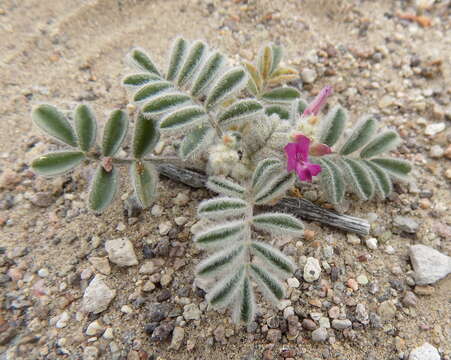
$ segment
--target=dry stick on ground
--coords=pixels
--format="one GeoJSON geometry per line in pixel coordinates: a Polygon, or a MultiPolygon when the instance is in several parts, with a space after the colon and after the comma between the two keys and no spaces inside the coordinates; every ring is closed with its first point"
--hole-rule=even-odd
{"type": "MultiPolygon", "coordinates": [[[[361,235],[368,235],[370,226],[366,220],[351,216],[338,214],[332,211],[323,208],[303,199],[297,198],[284,198],[271,208],[290,213],[304,219],[318,222],[343,230],[361,235]]],[[[178,181],[194,188],[200,188],[204,187],[208,177],[204,174],[191,170],[174,166],[170,164],[162,164],[158,166],[160,173],[170,179],[178,181]]]]}

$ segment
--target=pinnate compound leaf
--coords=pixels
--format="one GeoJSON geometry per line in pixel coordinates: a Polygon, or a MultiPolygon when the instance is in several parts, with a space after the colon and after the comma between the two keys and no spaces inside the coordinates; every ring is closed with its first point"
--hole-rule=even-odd
{"type": "Polygon", "coordinates": [[[34,123],[41,129],[49,135],[73,147],[77,147],[77,139],[73,129],[71,125],[64,115],[55,107],[51,105],[46,104],[42,104],[35,108],[32,113],[32,119],[34,123]]]}
{"type": "Polygon", "coordinates": [[[282,173],[282,174],[272,177],[270,181],[264,186],[259,190],[255,196],[255,204],[260,205],[265,204],[281,197],[294,185],[295,177],[294,173],[282,173]]]}
{"type": "Polygon", "coordinates": [[[199,233],[194,236],[194,242],[201,248],[220,248],[229,246],[241,237],[245,228],[245,225],[243,221],[235,221],[222,224],[218,225],[209,229],[199,233]]]}
{"type": "Polygon", "coordinates": [[[386,198],[393,190],[392,182],[389,176],[381,167],[370,161],[364,159],[364,164],[369,168],[373,181],[375,185],[375,189],[379,195],[382,199],[386,198]]]}
{"type": "Polygon", "coordinates": [[[202,92],[209,87],[209,86],[215,79],[220,72],[223,66],[226,62],[225,56],[218,52],[213,52],[209,57],[204,64],[198,74],[194,82],[192,87],[191,94],[196,97],[200,96],[202,92]]]}
{"type": "Polygon", "coordinates": [[[278,273],[286,277],[292,275],[296,268],[295,264],[284,254],[282,252],[266,243],[258,241],[253,241],[251,244],[251,250],[252,254],[262,260],[265,264],[269,266],[278,273]]]}
{"type": "Polygon", "coordinates": [[[186,55],[188,46],[188,42],[184,39],[179,36],[174,42],[172,47],[166,78],[170,81],[175,80],[179,73],[183,63],[183,61],[186,55]]]}
{"type": "Polygon", "coordinates": [[[178,75],[177,84],[180,86],[184,86],[193,76],[199,67],[202,62],[204,56],[207,51],[207,45],[202,41],[195,41],[190,48],[178,75]]]}
{"type": "Polygon", "coordinates": [[[360,157],[365,158],[370,158],[381,154],[384,152],[389,151],[395,148],[401,141],[399,135],[395,131],[389,130],[378,135],[365,146],[360,153],[360,157]]]}
{"type": "Polygon", "coordinates": [[[135,194],[136,197],[142,208],[148,208],[153,202],[156,197],[156,193],[158,181],[158,173],[154,165],[146,162],[134,161],[131,165],[130,169],[132,182],[135,194]]]}
{"type": "Polygon", "coordinates": [[[254,193],[259,189],[259,185],[266,183],[269,177],[274,174],[275,171],[280,170],[282,165],[280,160],[276,158],[268,158],[263,160],[258,163],[254,171],[251,182],[254,193]]]}
{"type": "Polygon", "coordinates": [[[141,113],[139,113],[136,120],[135,128],[132,147],[133,152],[133,156],[137,159],[139,159],[150,153],[156,145],[159,139],[160,135],[158,131],[157,126],[156,120],[152,118],[147,118],[141,113]]]}
{"type": "Polygon", "coordinates": [[[242,216],[248,208],[247,202],[241,199],[228,197],[221,197],[217,198],[206,200],[200,203],[198,207],[198,215],[201,217],[214,218],[212,219],[221,218],[232,216],[242,216]]]}
{"type": "Polygon", "coordinates": [[[261,98],[266,101],[268,102],[277,103],[290,103],[300,97],[300,94],[298,90],[292,87],[279,87],[262,94],[261,98]]]}
{"type": "Polygon", "coordinates": [[[208,145],[214,137],[214,132],[208,124],[204,124],[199,126],[194,127],[184,138],[181,144],[179,151],[179,156],[184,160],[189,158],[195,156],[208,145]]]}
{"type": "Polygon", "coordinates": [[[152,115],[159,114],[173,110],[191,101],[190,97],[184,94],[180,93],[167,93],[153,98],[143,106],[142,111],[144,113],[148,116],[148,115],[152,115]]]}
{"type": "Polygon", "coordinates": [[[240,266],[237,270],[227,277],[221,281],[209,291],[206,297],[207,301],[216,309],[225,307],[229,305],[235,296],[240,287],[245,276],[245,270],[244,266],[240,266]]]}
{"type": "Polygon", "coordinates": [[[125,112],[120,110],[114,110],[111,114],[104,128],[103,134],[102,145],[102,152],[103,156],[108,157],[114,156],[120,148],[124,140],[127,133],[129,123],[128,118],[125,112]]]}
{"type": "Polygon", "coordinates": [[[214,176],[210,176],[206,184],[206,187],[215,192],[221,194],[228,196],[242,198],[245,194],[245,188],[229,180],[222,177],[214,176]]]}
{"type": "Polygon", "coordinates": [[[95,144],[97,127],[97,123],[93,113],[90,107],[83,104],[79,104],[76,108],[74,112],[74,118],[75,128],[77,135],[78,139],[78,143],[81,150],[85,152],[89,151],[93,146],[95,144]]]}
{"type": "Polygon", "coordinates": [[[344,178],[342,173],[339,167],[331,160],[327,159],[327,157],[323,157],[319,160],[322,170],[320,176],[320,180],[328,199],[332,204],[339,204],[343,200],[345,193],[346,188],[344,178]]]}
{"type": "Polygon", "coordinates": [[[166,81],[154,81],[144,86],[138,91],[135,94],[133,99],[136,102],[147,100],[168,90],[169,89],[174,88],[172,84],[166,81]]]}
{"type": "Polygon", "coordinates": [[[125,76],[123,80],[122,79],[122,84],[125,86],[139,87],[149,83],[153,81],[161,80],[161,79],[158,75],[146,73],[140,73],[136,74],[132,74],[125,76]]]}
{"type": "Polygon", "coordinates": [[[274,234],[279,234],[286,235],[284,234],[297,235],[302,235],[303,233],[304,226],[302,222],[293,216],[288,214],[282,213],[264,213],[253,217],[253,225],[258,229],[268,231],[274,234]]]}
{"type": "Polygon", "coordinates": [[[225,249],[220,251],[204,260],[196,267],[196,274],[201,277],[210,277],[219,273],[223,273],[231,269],[236,263],[240,259],[244,252],[244,245],[239,245],[234,247],[225,249]]]}
{"type": "Polygon", "coordinates": [[[208,94],[206,101],[207,110],[217,105],[221,102],[229,98],[244,87],[246,84],[248,79],[245,70],[241,67],[236,67],[231,69],[218,78],[215,82],[208,94]]]}
{"type": "Polygon", "coordinates": [[[266,270],[262,267],[252,263],[249,267],[251,271],[252,276],[257,283],[260,287],[264,296],[269,300],[275,303],[277,303],[283,298],[285,293],[283,285],[281,281],[266,270]]]}
{"type": "Polygon", "coordinates": [[[40,175],[48,177],[59,175],[63,174],[71,170],[78,165],[85,159],[85,155],[79,151],[64,151],[62,152],[55,152],[42,155],[33,161],[31,165],[33,170],[40,175]]]}
{"type": "Polygon", "coordinates": [[[351,134],[345,143],[342,147],[339,153],[342,155],[348,155],[358,150],[364,146],[373,136],[376,130],[377,124],[376,120],[373,117],[369,116],[362,119],[354,128],[351,134]]]}
{"type": "Polygon", "coordinates": [[[248,276],[246,276],[243,281],[241,290],[236,301],[235,300],[233,315],[233,319],[236,324],[240,322],[248,324],[254,319],[255,315],[255,297],[251,282],[248,276]]]}
{"type": "Polygon", "coordinates": [[[110,205],[113,200],[117,190],[118,182],[118,174],[116,168],[114,168],[108,172],[100,165],[97,170],[94,177],[91,187],[88,201],[90,209],[95,212],[99,213],[103,211],[110,205]]]}
{"type": "Polygon", "coordinates": [[[319,142],[327,145],[330,147],[334,145],[338,141],[342,134],[345,127],[347,116],[346,112],[341,106],[337,105],[329,111],[327,115],[322,119],[319,129],[319,142]]]}
{"type": "Polygon", "coordinates": [[[235,103],[230,106],[220,115],[219,114],[218,123],[220,125],[227,126],[241,122],[255,117],[263,111],[263,107],[258,101],[251,99],[244,99],[235,103]]]}
{"type": "Polygon", "coordinates": [[[187,127],[187,126],[191,126],[202,120],[207,119],[207,115],[203,108],[196,105],[182,108],[171,113],[165,116],[160,122],[159,126],[161,131],[172,130],[176,130],[187,127]]]}
{"type": "Polygon", "coordinates": [[[160,76],[160,75],[156,67],[152,61],[149,55],[148,55],[141,49],[135,48],[130,52],[129,57],[130,62],[136,67],[141,70],[147,71],[150,73],[156,74],[156,75],[160,76]]]}
{"type": "Polygon", "coordinates": [[[348,178],[349,179],[352,191],[357,195],[363,200],[368,200],[372,198],[374,194],[375,187],[368,169],[364,165],[361,161],[347,158],[342,158],[343,169],[348,178]]]}
{"type": "Polygon", "coordinates": [[[369,161],[379,166],[393,177],[402,180],[408,179],[408,175],[412,169],[412,165],[408,161],[400,159],[394,158],[374,158],[369,161]]]}

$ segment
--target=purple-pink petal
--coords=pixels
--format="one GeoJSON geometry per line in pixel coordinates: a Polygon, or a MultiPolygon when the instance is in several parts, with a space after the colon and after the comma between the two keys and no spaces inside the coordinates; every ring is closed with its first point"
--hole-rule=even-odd
{"type": "Polygon", "coordinates": [[[307,163],[306,165],[310,173],[314,176],[318,175],[321,171],[322,170],[320,165],[318,164],[307,163]]]}
{"type": "Polygon", "coordinates": [[[297,144],[295,143],[288,143],[285,147],[284,149],[287,157],[287,171],[291,171],[295,170],[297,162],[297,144]]]}
{"type": "Polygon", "coordinates": [[[299,157],[302,161],[308,161],[308,156],[310,143],[310,139],[307,137],[303,135],[296,136],[297,153],[299,157]]]}
{"type": "Polygon", "coordinates": [[[312,180],[312,176],[308,168],[299,163],[298,163],[296,167],[296,172],[298,176],[301,181],[311,182],[312,180]]]}
{"type": "Polygon", "coordinates": [[[333,92],[333,91],[332,87],[328,85],[328,86],[324,87],[311,103],[306,108],[303,113],[304,116],[313,115],[318,115],[321,109],[327,101],[327,99],[333,92]]]}

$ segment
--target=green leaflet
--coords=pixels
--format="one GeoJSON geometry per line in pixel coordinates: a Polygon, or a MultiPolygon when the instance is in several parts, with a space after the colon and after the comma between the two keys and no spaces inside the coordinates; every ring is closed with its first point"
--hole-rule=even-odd
{"type": "Polygon", "coordinates": [[[267,181],[269,176],[271,176],[275,171],[280,170],[281,166],[280,160],[276,158],[268,158],[259,162],[256,167],[253,174],[251,182],[254,193],[259,189],[258,185],[260,185],[267,181]]]}
{"type": "Polygon", "coordinates": [[[254,293],[251,282],[247,275],[244,279],[242,286],[242,289],[238,298],[236,306],[234,310],[233,317],[235,323],[244,322],[242,323],[249,324],[254,319],[255,315],[255,304],[254,293]]]}
{"type": "Polygon", "coordinates": [[[142,50],[140,49],[133,49],[129,55],[129,57],[133,65],[142,70],[158,75],[160,75],[156,67],[153,63],[149,56],[142,50]]]}
{"type": "Polygon", "coordinates": [[[248,207],[247,202],[241,199],[228,197],[220,197],[201,202],[198,208],[198,215],[202,217],[210,217],[216,219],[219,217],[238,216],[242,216],[248,207]]]}
{"type": "Polygon", "coordinates": [[[88,201],[90,209],[96,212],[101,212],[107,208],[113,200],[116,193],[117,187],[117,178],[118,176],[117,171],[114,167],[109,173],[100,165],[97,170],[92,183],[88,201]]]}
{"type": "Polygon", "coordinates": [[[97,122],[91,109],[87,105],[81,104],[76,107],[74,114],[74,118],[75,128],[77,135],[78,139],[78,143],[81,150],[85,152],[89,151],[95,143],[96,137],[97,122]]]}
{"type": "Polygon", "coordinates": [[[361,161],[351,159],[347,158],[342,158],[342,163],[344,167],[344,171],[347,175],[351,183],[353,192],[357,194],[360,198],[364,200],[368,200],[372,198],[374,194],[374,185],[370,174],[368,170],[361,161]]]}
{"type": "Polygon", "coordinates": [[[337,105],[329,111],[327,115],[323,119],[320,125],[319,142],[327,145],[331,147],[336,144],[343,132],[347,118],[347,115],[345,111],[341,106],[337,105]]]}
{"type": "Polygon", "coordinates": [[[275,177],[266,185],[261,188],[255,196],[255,204],[260,205],[267,203],[280,197],[284,195],[286,191],[292,187],[294,183],[295,177],[293,173],[283,173],[275,177]]]}
{"type": "Polygon", "coordinates": [[[55,152],[42,155],[33,161],[31,165],[32,169],[40,175],[49,177],[63,174],[71,170],[79,164],[86,158],[83,153],[79,151],[65,151],[63,152],[55,152]]]}
{"type": "Polygon", "coordinates": [[[265,46],[260,49],[257,60],[258,69],[263,79],[267,79],[269,77],[272,67],[273,60],[273,56],[272,47],[270,46],[265,46]]]}
{"type": "Polygon", "coordinates": [[[263,290],[263,294],[271,301],[276,302],[276,303],[284,297],[284,291],[283,286],[279,279],[278,279],[272,275],[267,271],[261,267],[255,264],[251,264],[249,267],[251,271],[252,276],[257,282],[263,290]]]}
{"type": "Polygon", "coordinates": [[[243,63],[243,64],[248,74],[249,79],[247,85],[249,90],[253,95],[257,95],[261,90],[262,84],[262,79],[257,69],[253,64],[246,62],[243,63]]]}
{"type": "Polygon", "coordinates": [[[128,86],[141,86],[153,81],[161,80],[161,79],[158,75],[145,73],[141,73],[137,74],[131,74],[126,76],[122,81],[123,85],[128,86]]]}
{"type": "Polygon", "coordinates": [[[391,158],[374,158],[369,161],[376,164],[386,171],[392,176],[397,179],[406,180],[408,177],[408,175],[412,169],[412,165],[407,161],[401,159],[391,158]]]}
{"type": "Polygon", "coordinates": [[[227,99],[234,94],[240,90],[246,85],[247,81],[247,77],[246,73],[242,67],[235,67],[230,70],[221,76],[214,84],[207,97],[205,105],[209,109],[217,105],[221,102],[227,99]]]}
{"type": "Polygon", "coordinates": [[[174,41],[174,43],[171,52],[170,60],[166,78],[171,81],[175,80],[182,66],[183,61],[187,51],[188,44],[186,40],[180,37],[174,41]]]}
{"type": "Polygon", "coordinates": [[[179,152],[179,156],[184,160],[194,156],[201,150],[210,143],[214,136],[214,132],[209,125],[205,124],[197,126],[188,133],[184,138],[180,147],[179,152]]]}
{"type": "Polygon", "coordinates": [[[198,97],[213,81],[219,73],[226,60],[225,56],[218,52],[213,52],[202,67],[194,82],[191,92],[192,96],[198,97]]]}
{"type": "Polygon", "coordinates": [[[206,184],[206,187],[215,192],[229,196],[241,198],[245,195],[245,188],[233,182],[221,177],[215,176],[210,176],[206,184]]]}
{"type": "Polygon", "coordinates": [[[388,196],[392,191],[392,184],[391,180],[389,176],[381,167],[370,161],[364,159],[364,164],[369,168],[376,190],[382,199],[388,196]]]}
{"type": "Polygon", "coordinates": [[[245,99],[237,102],[228,107],[218,118],[218,124],[222,126],[227,126],[238,123],[253,117],[260,113],[263,107],[258,101],[251,99],[245,99]]]}
{"type": "Polygon", "coordinates": [[[282,120],[288,120],[290,117],[290,113],[288,110],[283,107],[279,105],[271,105],[265,107],[265,114],[269,116],[273,114],[277,114],[282,120]]]}
{"type": "Polygon", "coordinates": [[[215,308],[219,308],[226,307],[232,301],[244,278],[245,274],[244,266],[240,266],[237,270],[210,290],[206,297],[207,301],[215,308]]]}
{"type": "Polygon", "coordinates": [[[196,275],[203,277],[210,277],[218,273],[223,272],[230,269],[234,265],[236,264],[236,260],[241,257],[244,252],[244,247],[242,244],[231,249],[227,249],[223,250],[201,262],[196,268],[196,275]]]}
{"type": "Polygon", "coordinates": [[[251,244],[251,252],[256,256],[262,260],[267,264],[273,269],[280,273],[284,274],[284,276],[290,276],[295,271],[296,267],[292,261],[288,257],[278,250],[266,243],[258,241],[253,241],[251,244]]]}
{"type": "Polygon", "coordinates": [[[261,95],[261,98],[266,101],[276,103],[290,103],[300,97],[300,94],[298,90],[292,87],[280,87],[269,91],[261,95]]]}
{"type": "Polygon", "coordinates": [[[308,104],[304,99],[299,99],[298,102],[298,112],[299,114],[303,114],[304,110],[307,108],[308,104]]]}
{"type": "Polygon", "coordinates": [[[47,104],[42,104],[35,108],[32,112],[32,119],[35,124],[46,133],[70,146],[75,147],[77,146],[77,139],[71,125],[64,115],[55,107],[47,104]]]}
{"type": "Polygon", "coordinates": [[[221,247],[230,246],[232,242],[236,241],[241,237],[245,227],[245,224],[241,221],[237,221],[219,225],[198,234],[194,237],[194,241],[198,246],[202,248],[215,247],[221,247]]]}
{"type": "Polygon", "coordinates": [[[365,158],[370,158],[379,155],[384,152],[389,151],[395,148],[400,142],[400,137],[395,131],[389,130],[378,135],[367,145],[363,148],[360,154],[360,157],[365,158]]]}
{"type": "Polygon", "coordinates": [[[173,87],[172,84],[166,81],[155,81],[141,88],[134,96],[133,100],[136,102],[146,100],[155,96],[173,87]]]}
{"type": "Polygon", "coordinates": [[[207,50],[207,46],[204,42],[200,41],[196,41],[191,47],[181,68],[178,76],[177,83],[180,86],[184,86],[192,77],[200,65],[205,54],[207,50]]]}
{"type": "Polygon", "coordinates": [[[344,180],[343,175],[340,169],[332,160],[325,156],[318,159],[322,169],[320,176],[321,183],[324,189],[329,201],[333,204],[339,204],[343,200],[345,193],[345,184],[344,180]]]}
{"type": "Polygon", "coordinates": [[[287,214],[281,213],[265,213],[253,217],[253,225],[258,229],[265,230],[273,233],[280,234],[292,234],[301,235],[304,228],[302,222],[293,216],[287,214]]]}
{"type": "Polygon", "coordinates": [[[147,115],[160,114],[164,112],[167,112],[176,108],[191,101],[190,97],[184,94],[180,93],[168,93],[153,98],[143,106],[142,111],[147,115]]]}
{"type": "Polygon", "coordinates": [[[142,208],[148,208],[153,202],[156,196],[156,191],[158,180],[158,173],[154,165],[150,163],[146,163],[134,161],[131,165],[130,170],[132,182],[136,197],[140,204],[142,208]]]}
{"type": "Polygon", "coordinates": [[[280,62],[283,56],[283,49],[282,47],[275,44],[271,44],[272,54],[272,61],[271,65],[270,74],[273,74],[275,70],[279,67],[280,62]]]}
{"type": "Polygon", "coordinates": [[[371,117],[366,117],[360,121],[355,127],[346,142],[342,147],[339,153],[342,155],[348,155],[358,150],[362,147],[371,139],[374,134],[376,130],[377,124],[375,119],[371,117]]]}
{"type": "Polygon", "coordinates": [[[108,157],[114,156],[120,148],[124,140],[127,133],[129,123],[128,118],[125,112],[120,110],[114,110],[111,114],[105,126],[103,134],[102,145],[102,152],[103,156],[108,157]]]}
{"type": "Polygon", "coordinates": [[[174,130],[182,128],[196,123],[207,118],[207,114],[202,107],[196,105],[182,108],[171,113],[166,116],[161,120],[159,125],[161,130],[174,130]]]}
{"type": "Polygon", "coordinates": [[[137,159],[142,158],[153,150],[157,143],[159,139],[160,135],[158,131],[156,122],[154,119],[145,117],[142,113],[139,113],[136,120],[135,129],[132,146],[133,152],[133,156],[137,159]]]}

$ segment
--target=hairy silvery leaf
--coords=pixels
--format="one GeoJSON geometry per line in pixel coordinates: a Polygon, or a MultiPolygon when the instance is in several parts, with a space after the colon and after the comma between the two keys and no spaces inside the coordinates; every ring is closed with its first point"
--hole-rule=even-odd
{"type": "Polygon", "coordinates": [[[252,241],[251,246],[251,253],[260,259],[273,270],[284,277],[292,275],[296,268],[295,264],[284,254],[282,252],[266,243],[258,241],[252,241]]]}
{"type": "Polygon", "coordinates": [[[245,228],[245,225],[243,221],[235,221],[215,226],[209,229],[199,233],[194,236],[194,242],[201,248],[220,248],[230,246],[238,239],[243,236],[243,232],[245,228]]]}
{"type": "Polygon", "coordinates": [[[361,161],[351,159],[347,158],[342,158],[341,165],[342,163],[344,172],[349,179],[351,187],[354,193],[364,200],[368,200],[373,197],[375,188],[370,174],[368,169],[364,165],[361,161]]]}
{"type": "Polygon", "coordinates": [[[158,75],[146,73],[140,73],[138,74],[132,74],[125,76],[123,80],[122,79],[122,83],[124,86],[137,87],[142,86],[150,82],[154,81],[161,80],[161,79],[158,75]]]}
{"type": "Polygon", "coordinates": [[[170,55],[169,65],[166,76],[167,80],[171,81],[175,80],[178,75],[183,63],[183,61],[187,52],[188,44],[186,40],[180,37],[179,37],[174,41],[170,55]]]}
{"type": "Polygon", "coordinates": [[[256,264],[252,264],[248,267],[251,271],[251,275],[260,287],[264,296],[270,301],[277,304],[285,295],[284,287],[281,281],[266,270],[261,266],[256,264]]]}
{"type": "Polygon", "coordinates": [[[268,102],[275,103],[290,103],[300,97],[300,94],[298,90],[292,87],[280,87],[269,91],[261,95],[262,99],[268,102]]]}
{"type": "Polygon", "coordinates": [[[160,75],[156,67],[149,56],[141,49],[136,48],[131,51],[128,57],[132,65],[141,70],[147,71],[154,74],[159,75],[160,75]]]}
{"type": "Polygon", "coordinates": [[[275,71],[281,70],[278,68],[280,64],[280,62],[283,56],[283,49],[281,46],[274,44],[270,44],[272,52],[272,62],[270,71],[271,75],[274,75],[275,71]]]}
{"type": "Polygon", "coordinates": [[[178,75],[177,84],[182,87],[192,78],[194,74],[197,70],[202,62],[204,56],[207,51],[207,45],[202,41],[195,41],[190,48],[178,75]]]}
{"type": "Polygon", "coordinates": [[[395,148],[400,142],[400,138],[395,131],[389,130],[378,135],[365,146],[360,153],[360,157],[365,158],[370,158],[379,155],[384,152],[389,151],[395,148]]]}
{"type": "Polygon", "coordinates": [[[154,200],[156,196],[156,191],[158,180],[158,173],[154,165],[150,163],[144,162],[135,161],[131,164],[130,171],[132,182],[136,197],[140,204],[142,208],[147,208],[151,205],[154,200]]]}
{"type": "Polygon", "coordinates": [[[200,263],[196,268],[196,274],[201,277],[210,277],[215,275],[219,273],[225,273],[232,269],[237,262],[241,260],[245,247],[242,245],[238,245],[221,251],[220,251],[200,263]]]}
{"type": "Polygon", "coordinates": [[[60,175],[65,173],[71,170],[79,164],[85,159],[85,155],[79,151],[65,151],[61,152],[55,152],[42,155],[33,161],[31,165],[32,169],[40,175],[48,177],[53,176],[60,175]]]}
{"type": "Polygon", "coordinates": [[[102,145],[102,152],[103,156],[108,157],[114,156],[120,148],[124,140],[127,133],[129,121],[127,116],[125,112],[120,110],[114,110],[111,114],[104,128],[103,134],[102,145]]]}
{"type": "Polygon", "coordinates": [[[236,102],[227,108],[219,116],[218,120],[218,124],[222,126],[228,126],[238,124],[244,121],[255,118],[262,113],[263,107],[258,101],[251,99],[244,99],[236,102]]]}
{"type": "Polygon", "coordinates": [[[375,189],[379,195],[382,199],[388,196],[392,191],[392,184],[391,180],[389,176],[381,167],[370,161],[366,160],[365,159],[364,163],[369,169],[374,183],[375,185],[375,189]]]}
{"type": "Polygon", "coordinates": [[[290,117],[290,113],[285,107],[275,104],[277,105],[270,105],[265,107],[265,113],[267,116],[271,116],[273,114],[277,114],[281,120],[288,120],[290,117]]]}
{"type": "Polygon", "coordinates": [[[298,112],[299,114],[303,114],[304,110],[307,108],[308,104],[304,99],[299,99],[298,102],[298,112]]]}
{"type": "Polygon", "coordinates": [[[254,293],[251,282],[248,276],[246,276],[243,281],[242,286],[236,300],[234,304],[233,315],[233,319],[235,323],[242,322],[248,324],[254,319],[255,315],[255,298],[254,293]]]}
{"type": "Polygon", "coordinates": [[[223,66],[226,62],[225,56],[218,52],[213,52],[209,57],[203,65],[196,78],[193,84],[191,92],[192,96],[198,97],[204,90],[208,88],[215,79],[220,72],[223,66]]]}
{"type": "Polygon", "coordinates": [[[230,275],[221,281],[209,291],[205,299],[211,304],[213,308],[222,308],[228,306],[235,296],[240,287],[245,276],[245,270],[244,266],[240,266],[239,268],[230,275]]]}
{"type": "Polygon", "coordinates": [[[299,75],[297,71],[291,68],[285,67],[281,68],[279,68],[271,74],[271,76],[269,80],[269,84],[271,85],[275,85],[291,81],[297,79],[299,75]]]}
{"type": "Polygon", "coordinates": [[[85,152],[89,151],[95,143],[96,137],[97,123],[93,113],[91,109],[87,105],[81,104],[76,107],[74,114],[74,118],[75,128],[77,135],[78,139],[78,143],[81,150],[85,152]]]}
{"type": "Polygon", "coordinates": [[[379,166],[393,177],[402,180],[408,179],[408,175],[412,168],[411,164],[407,161],[401,159],[391,158],[374,158],[369,161],[379,166]]]}
{"type": "Polygon", "coordinates": [[[293,216],[283,213],[264,213],[253,217],[253,225],[258,229],[268,231],[274,234],[278,234],[287,235],[285,234],[301,236],[303,233],[304,226],[302,222],[293,216]]]}
{"type": "Polygon", "coordinates": [[[152,151],[156,145],[159,139],[160,135],[158,131],[156,122],[153,118],[149,118],[145,117],[142,113],[139,113],[136,120],[135,129],[132,147],[133,149],[133,156],[138,159],[143,157],[152,151]]]}
{"type": "Polygon", "coordinates": [[[260,205],[265,204],[281,197],[294,185],[295,177],[294,173],[282,173],[282,174],[272,177],[268,183],[259,190],[255,196],[255,204],[260,205]]]}
{"type": "Polygon", "coordinates": [[[368,117],[362,119],[354,128],[351,134],[345,143],[342,147],[339,153],[342,155],[347,155],[352,153],[358,150],[364,146],[373,136],[376,130],[377,125],[376,120],[372,117],[368,116],[368,117]]]}
{"type": "Polygon", "coordinates": [[[206,184],[206,187],[213,191],[224,195],[241,198],[245,195],[245,188],[231,181],[224,178],[215,176],[210,176],[206,184]]]}
{"type": "Polygon", "coordinates": [[[198,207],[198,215],[201,217],[205,217],[215,219],[227,217],[231,216],[235,217],[237,216],[241,216],[245,213],[248,208],[247,202],[241,199],[229,197],[221,197],[202,201],[198,207]]]}
{"type": "Polygon", "coordinates": [[[210,144],[213,139],[215,134],[213,129],[207,124],[205,124],[198,126],[194,127],[184,138],[179,149],[179,156],[184,160],[194,156],[210,144]]]}
{"type": "Polygon", "coordinates": [[[337,105],[329,111],[327,115],[323,118],[320,124],[319,131],[319,142],[327,145],[330,147],[334,145],[338,141],[342,134],[346,123],[347,117],[346,112],[341,106],[337,105]]]}
{"type": "Polygon", "coordinates": [[[206,104],[207,110],[217,105],[223,101],[226,100],[232,96],[246,85],[248,79],[246,73],[242,67],[236,67],[231,69],[222,75],[217,79],[212,87],[209,92],[206,100],[206,104]]]}
{"type": "Polygon", "coordinates": [[[329,201],[333,204],[339,204],[343,200],[345,193],[345,184],[343,175],[339,167],[331,160],[327,159],[327,157],[323,157],[319,160],[322,170],[320,176],[320,180],[329,201]]]}
{"type": "Polygon", "coordinates": [[[35,108],[32,113],[32,119],[35,124],[49,135],[73,147],[77,147],[77,139],[73,129],[71,125],[64,115],[56,107],[46,104],[42,104],[35,108]]]}
{"type": "Polygon", "coordinates": [[[143,106],[142,111],[146,116],[151,115],[155,115],[171,111],[191,101],[191,98],[187,95],[180,93],[166,93],[159,96],[153,98],[143,106]]]}
{"type": "Polygon", "coordinates": [[[263,79],[267,79],[269,76],[272,68],[273,60],[273,54],[272,47],[268,45],[263,47],[262,47],[259,52],[257,59],[257,65],[260,73],[263,79]]]}
{"type": "Polygon", "coordinates": [[[263,81],[257,69],[253,64],[246,62],[243,63],[243,64],[249,76],[248,85],[248,89],[253,95],[257,95],[261,90],[263,81]]]}
{"type": "Polygon", "coordinates": [[[88,201],[90,209],[96,212],[101,212],[107,208],[113,200],[116,193],[118,183],[117,178],[118,177],[117,170],[113,167],[111,171],[108,172],[100,165],[97,170],[92,183],[89,195],[89,199],[88,201]]]}
{"type": "Polygon", "coordinates": [[[280,160],[276,158],[267,158],[267,159],[260,161],[254,171],[251,182],[253,191],[255,193],[259,190],[262,185],[266,183],[269,179],[276,171],[280,171],[282,165],[280,160]]]}
{"type": "Polygon", "coordinates": [[[168,90],[173,88],[173,86],[170,82],[164,81],[154,81],[147,85],[143,86],[140,90],[136,92],[133,98],[134,102],[138,102],[150,99],[155,96],[160,94],[168,90]]]}
{"type": "Polygon", "coordinates": [[[182,108],[166,115],[160,122],[159,126],[162,131],[174,130],[178,130],[186,127],[191,126],[199,122],[207,119],[207,115],[204,109],[200,106],[195,105],[182,108]]]}

